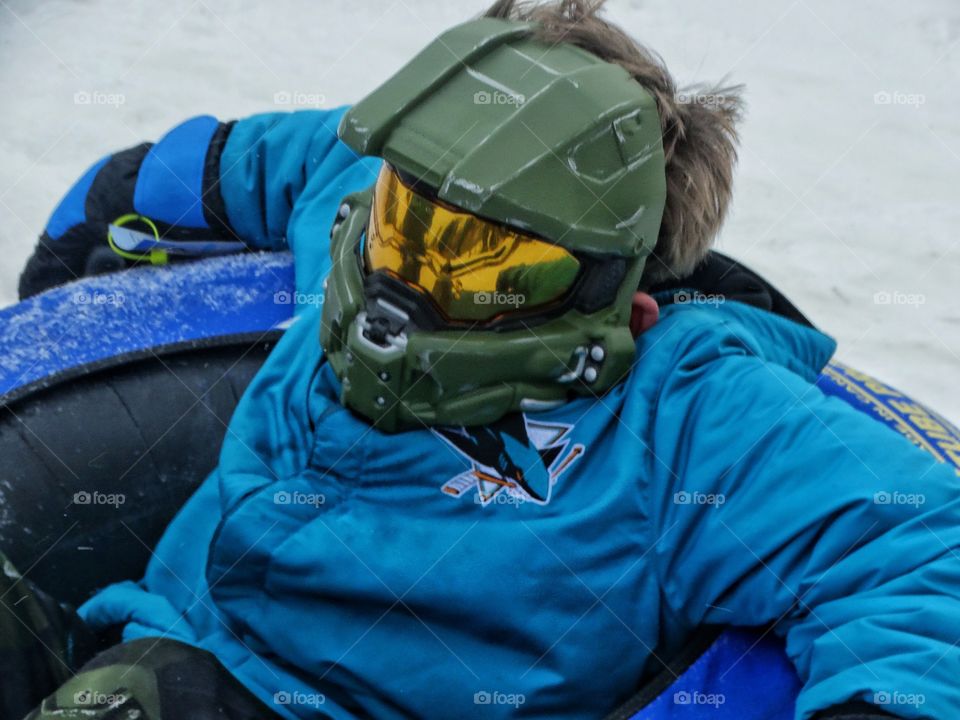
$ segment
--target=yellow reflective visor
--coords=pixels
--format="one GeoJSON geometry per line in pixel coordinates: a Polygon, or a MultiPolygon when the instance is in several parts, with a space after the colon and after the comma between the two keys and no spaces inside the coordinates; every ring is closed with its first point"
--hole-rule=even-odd
{"type": "Polygon", "coordinates": [[[580,263],[568,250],[497,223],[491,222],[426,197],[414,191],[385,162],[376,183],[365,245],[367,272],[385,271],[429,296],[447,319],[459,321],[486,321],[502,314],[539,308],[560,300],[572,287],[580,269],[580,263]]]}

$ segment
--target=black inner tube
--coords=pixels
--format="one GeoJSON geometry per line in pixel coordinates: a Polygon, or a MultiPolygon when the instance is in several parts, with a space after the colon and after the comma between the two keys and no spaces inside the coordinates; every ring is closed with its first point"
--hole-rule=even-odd
{"type": "Polygon", "coordinates": [[[172,517],[216,465],[223,436],[237,401],[274,346],[271,342],[204,346],[160,356],[152,353],[83,374],[71,380],[35,390],[0,408],[0,457],[4,462],[0,481],[0,548],[24,575],[59,600],[78,605],[108,583],[141,577],[152,550],[172,517]]]}

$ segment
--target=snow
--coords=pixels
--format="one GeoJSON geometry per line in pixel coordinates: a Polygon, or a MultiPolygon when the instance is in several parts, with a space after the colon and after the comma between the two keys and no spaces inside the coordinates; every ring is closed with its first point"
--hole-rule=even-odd
{"type": "MultiPolygon", "coordinates": [[[[953,0],[847,0],[739,0],[728,4],[699,0],[611,0],[608,14],[662,54],[680,82],[728,78],[746,84],[749,104],[734,208],[718,245],[773,279],[815,322],[840,340],[840,358],[920,398],[956,421],[960,419],[960,304],[956,295],[960,266],[960,6],[953,0]]],[[[187,116],[208,112],[224,118],[293,107],[347,103],[363,95],[441,30],[482,10],[485,2],[459,0],[426,3],[413,0],[274,0],[169,0],[161,4],[120,0],[0,0],[0,265],[0,304],[15,300],[16,277],[51,209],[73,180],[102,154],[156,137],[187,116]]]]}

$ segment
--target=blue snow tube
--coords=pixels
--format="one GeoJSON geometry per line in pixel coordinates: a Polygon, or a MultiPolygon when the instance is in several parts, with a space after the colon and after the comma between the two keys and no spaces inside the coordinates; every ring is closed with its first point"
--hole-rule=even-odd
{"type": "MultiPolygon", "coordinates": [[[[117,275],[87,278],[43,293],[0,312],[0,452],[23,477],[0,483],[0,545],[16,565],[32,568],[31,577],[53,595],[78,603],[102,584],[141,574],[150,549],[175,511],[216,462],[216,451],[233,405],[282,330],[293,321],[295,306],[292,259],[285,253],[249,253],[166,267],[137,269],[117,275]],[[149,495],[137,506],[151,508],[146,517],[124,516],[120,529],[114,519],[94,516],[101,506],[83,503],[85,472],[102,487],[105,477],[119,476],[117,490],[149,495]],[[140,435],[121,462],[133,466],[124,472],[111,471],[127,422],[140,435]],[[90,550],[109,544],[115,551],[111,563],[89,562],[90,550]],[[92,405],[119,415],[76,429],[93,411],[92,405]],[[194,423],[182,420],[200,404],[219,419],[221,428],[202,412],[194,423]],[[82,459],[65,474],[56,464],[66,456],[82,459]],[[230,392],[217,394],[212,391],[224,376],[232,378],[230,392]],[[175,414],[152,429],[149,416],[164,412],[175,414]],[[38,560],[30,555],[34,547],[55,545],[38,560]],[[35,488],[35,475],[46,472],[50,477],[35,488]],[[147,417],[137,414],[136,403],[145,404],[147,417]],[[146,476],[128,476],[139,465],[146,476]],[[166,381],[166,391],[151,386],[166,381]]],[[[767,628],[707,628],[680,656],[609,717],[626,720],[792,720],[800,683],[779,638],[767,628]]],[[[818,380],[819,387],[909,438],[940,461],[960,467],[960,431],[941,416],[893,388],[850,367],[832,361],[818,380]]]]}

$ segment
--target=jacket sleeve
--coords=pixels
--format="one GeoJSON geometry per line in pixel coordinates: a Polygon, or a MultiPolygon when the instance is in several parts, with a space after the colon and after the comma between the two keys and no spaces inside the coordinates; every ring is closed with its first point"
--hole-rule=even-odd
{"type": "Polygon", "coordinates": [[[165,240],[211,239],[237,241],[253,249],[286,249],[287,227],[293,208],[308,182],[324,172],[334,175],[348,165],[357,164],[357,158],[336,137],[337,126],[345,108],[331,110],[257,115],[237,122],[221,122],[210,116],[198,116],[178,125],[156,143],[145,143],[106,157],[95,163],[67,193],[51,216],[20,279],[20,298],[85,275],[117,269],[129,264],[107,247],[107,225],[132,212],[152,220],[165,240]]]}
{"type": "Polygon", "coordinates": [[[694,333],[678,348],[679,363],[661,389],[655,416],[651,502],[655,508],[655,555],[667,610],[686,628],[708,623],[771,626],[782,638],[803,684],[796,715],[805,720],[830,708],[861,701],[902,718],[960,718],[960,481],[952,466],[941,464],[892,430],[836,399],[825,397],[808,379],[764,360],[736,336],[703,338],[694,333]]]}

